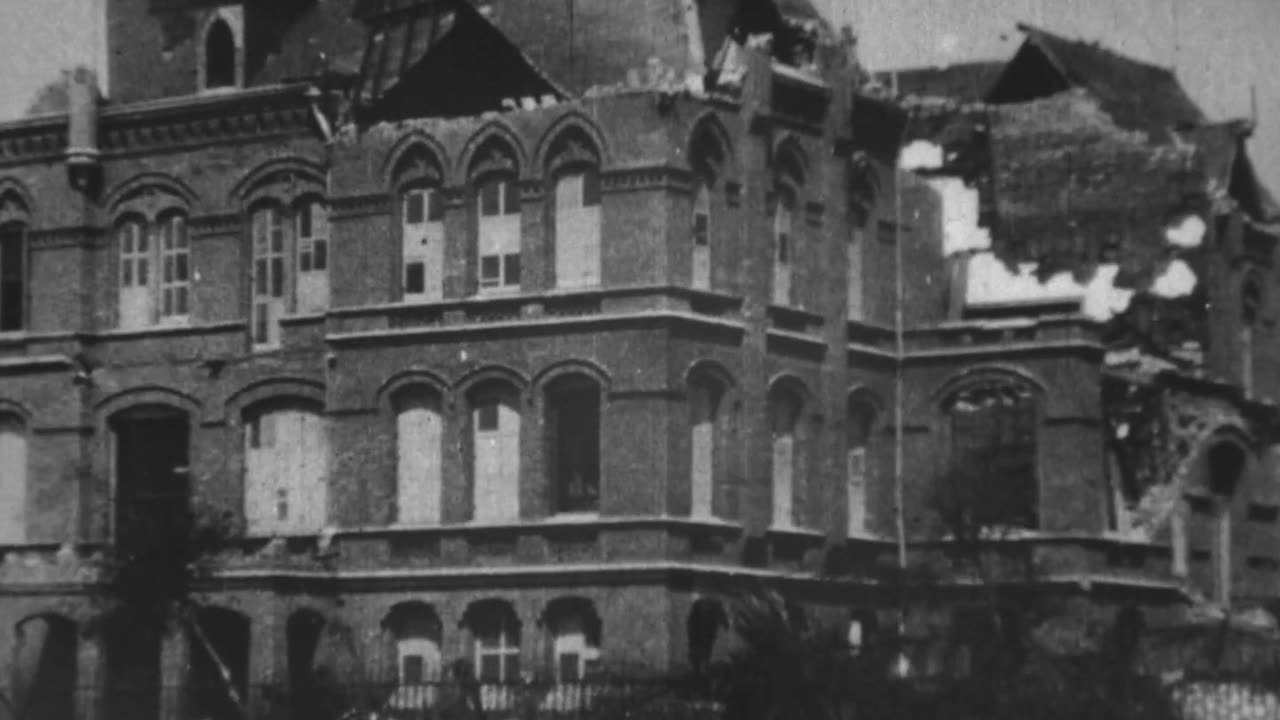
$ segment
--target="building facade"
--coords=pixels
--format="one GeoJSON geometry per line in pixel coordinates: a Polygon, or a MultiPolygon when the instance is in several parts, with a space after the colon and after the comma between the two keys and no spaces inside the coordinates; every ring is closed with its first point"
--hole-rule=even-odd
{"type": "MultiPolygon", "coordinates": [[[[896,610],[881,568],[925,560],[963,522],[996,532],[981,539],[1036,565],[1030,584],[1099,599],[1104,616],[1125,605],[1181,603],[1187,584],[1174,531],[1125,532],[1109,446],[1109,328],[1072,307],[1052,313],[969,302],[966,268],[946,253],[948,198],[934,177],[897,168],[907,116],[869,90],[850,48],[804,3],[445,2],[322,0],[229,3],[114,0],[107,2],[108,96],[100,97],[88,72],[70,78],[67,110],[0,125],[0,491],[4,510],[0,597],[0,687],[50,718],[217,712],[220,664],[246,703],[268,702],[270,692],[305,694],[319,672],[403,689],[436,679],[459,658],[486,684],[486,704],[502,705],[502,685],[529,676],[566,684],[601,673],[675,672],[715,657],[727,597],[752,583],[772,584],[836,623],[896,610]],[[193,583],[194,610],[149,633],[100,622],[118,597],[111,570],[190,530],[191,521],[226,531],[193,583]]],[[[1262,406],[1242,402],[1235,376],[1187,392],[1222,396],[1246,457],[1218,458],[1249,478],[1267,476],[1262,406]]],[[[1271,395],[1271,330],[1258,330],[1253,398],[1271,395]]],[[[932,609],[909,621],[926,665],[932,609]]],[[[1279,500],[1257,496],[1241,512],[1274,519],[1279,500]]],[[[1248,298],[1262,318],[1271,281],[1264,272],[1248,298]]],[[[1224,216],[1239,239],[1242,210],[1226,208],[1224,216]]],[[[1239,572],[1266,575],[1250,553],[1239,572]]]]}

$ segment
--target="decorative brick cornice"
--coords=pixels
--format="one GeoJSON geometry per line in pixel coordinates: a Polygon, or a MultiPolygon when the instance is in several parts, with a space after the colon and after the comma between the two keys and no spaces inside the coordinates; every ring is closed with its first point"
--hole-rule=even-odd
{"type": "Polygon", "coordinates": [[[190,219],[188,225],[192,239],[198,239],[207,237],[231,235],[240,231],[243,226],[243,221],[241,215],[237,213],[220,213],[196,216],[190,219]]]}
{"type": "Polygon", "coordinates": [[[621,192],[639,190],[666,189],[688,192],[691,188],[691,174],[686,170],[668,166],[650,166],[652,167],[632,168],[611,171],[601,174],[601,192],[621,192]]]}
{"type": "Polygon", "coordinates": [[[351,219],[379,215],[389,215],[392,211],[392,200],[386,193],[372,193],[361,195],[339,197],[331,199],[331,218],[334,220],[351,219]]]}
{"type": "Polygon", "coordinates": [[[32,248],[42,250],[51,249],[100,246],[105,240],[107,234],[102,228],[87,226],[71,226],[65,227],[33,230],[27,234],[32,248]]]}

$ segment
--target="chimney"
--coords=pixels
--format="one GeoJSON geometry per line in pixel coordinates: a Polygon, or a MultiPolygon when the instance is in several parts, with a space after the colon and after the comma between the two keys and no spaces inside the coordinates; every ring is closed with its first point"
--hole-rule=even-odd
{"type": "Polygon", "coordinates": [[[99,152],[97,140],[99,97],[94,72],[81,66],[68,74],[68,145],[66,151],[66,163],[71,184],[78,190],[87,191],[97,179],[99,167],[99,152]]]}

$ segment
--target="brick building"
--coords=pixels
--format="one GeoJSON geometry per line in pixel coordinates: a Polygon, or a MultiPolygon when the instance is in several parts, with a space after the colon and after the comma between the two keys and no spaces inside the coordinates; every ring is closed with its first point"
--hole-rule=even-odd
{"type": "MultiPolygon", "coordinates": [[[[1080,314],[1078,297],[1030,304],[970,302],[968,267],[946,252],[949,200],[938,173],[899,171],[897,148],[914,123],[872,91],[844,41],[804,2],[706,2],[330,0],[226,3],[174,0],[110,0],[106,5],[107,68],[71,77],[65,111],[0,124],[0,542],[0,686],[50,719],[130,712],[141,718],[218,711],[216,651],[243,698],[264,703],[271,688],[304,695],[321,669],[346,679],[412,687],[461,658],[486,682],[486,704],[502,704],[501,684],[529,674],[566,683],[596,672],[676,671],[724,651],[716,636],[727,593],[763,580],[839,623],[893,609],[880,568],[931,555],[956,509],[1000,533],[989,542],[1038,566],[1028,584],[1095,598],[1105,614],[1125,604],[1174,604],[1187,596],[1171,530],[1131,533],[1108,448],[1111,324],[1080,314]],[[186,512],[228,519],[235,532],[198,580],[199,616],[153,632],[121,632],[97,621],[110,601],[99,562],[151,542],[186,512]]],[[[1153,375],[1148,382],[1220,398],[1239,453],[1223,460],[1262,488],[1265,403],[1279,378],[1264,369],[1276,343],[1269,322],[1249,336],[1232,314],[1211,327],[1252,344],[1257,372],[1242,397],[1240,375],[1153,375]]],[[[1224,201],[1213,205],[1209,248],[1221,248],[1221,292],[1234,292],[1240,242],[1261,252],[1250,317],[1269,318],[1270,256],[1254,212],[1224,201]]],[[[1162,215],[1206,195],[1202,175],[1182,176],[1162,215]]],[[[1280,498],[1247,495],[1240,512],[1274,518],[1280,498]]],[[[934,609],[911,619],[925,665],[934,609]]],[[[1262,579],[1251,554],[1240,572],[1262,579]]]]}

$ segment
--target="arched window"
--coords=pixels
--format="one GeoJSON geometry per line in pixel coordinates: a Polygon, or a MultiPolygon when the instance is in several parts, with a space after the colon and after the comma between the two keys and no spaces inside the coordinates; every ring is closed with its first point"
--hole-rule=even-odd
{"type": "Polygon", "coordinates": [[[325,311],[329,305],[329,281],[330,233],[328,209],[321,199],[313,197],[306,197],[297,202],[293,212],[297,262],[297,291],[296,312],[305,314],[325,311]]]}
{"type": "Polygon", "coordinates": [[[877,407],[869,398],[856,393],[848,397],[846,419],[846,470],[848,534],[854,536],[865,534],[867,530],[867,489],[871,472],[869,465],[869,444],[877,414],[877,407]]]}
{"type": "Polygon", "coordinates": [[[288,400],[263,404],[246,412],[244,422],[245,472],[245,512],[247,531],[250,535],[267,535],[281,533],[308,533],[320,531],[327,522],[328,441],[325,422],[317,407],[307,402],[288,400]]]}
{"type": "Polygon", "coordinates": [[[772,522],[775,527],[787,528],[795,526],[795,514],[793,503],[796,478],[801,453],[798,447],[798,435],[803,404],[802,398],[793,388],[776,387],[771,390],[769,397],[769,412],[772,434],[772,522]]]}
{"type": "Polygon", "coordinates": [[[598,168],[591,165],[574,165],[560,171],[555,180],[555,221],[556,283],[558,287],[578,287],[599,285],[600,281],[601,205],[598,168]]]}
{"type": "Polygon", "coordinates": [[[287,226],[282,209],[277,205],[263,205],[254,210],[252,217],[253,281],[252,337],[255,346],[275,346],[279,344],[279,319],[286,311],[286,232],[287,226]]]}
{"type": "Polygon", "coordinates": [[[469,629],[471,636],[471,650],[475,676],[482,684],[482,706],[487,710],[509,707],[512,699],[505,686],[520,681],[521,625],[511,604],[498,600],[483,600],[471,604],[466,610],[463,623],[469,629]]]}
{"type": "Polygon", "coordinates": [[[116,239],[119,256],[119,327],[128,329],[144,327],[160,323],[187,322],[190,316],[191,284],[190,250],[185,214],[171,210],[160,214],[152,223],[137,215],[126,218],[117,226],[116,239]]]}
{"type": "Polygon", "coordinates": [[[773,220],[773,303],[777,305],[790,305],[793,257],[794,253],[792,223],[796,200],[795,192],[788,185],[780,185],[777,189],[775,198],[773,220]]]}
{"type": "Polygon", "coordinates": [[[75,716],[75,700],[77,688],[77,628],[74,622],[58,615],[39,615],[19,621],[14,629],[13,666],[9,698],[19,717],[38,718],[42,720],[73,720],[75,716]]]}
{"type": "Polygon", "coordinates": [[[691,466],[691,516],[707,518],[714,516],[714,497],[718,471],[718,457],[721,453],[724,432],[722,419],[723,405],[727,388],[719,379],[699,372],[691,377],[689,386],[691,466]]]}
{"type": "Polygon", "coordinates": [[[559,513],[596,512],[599,507],[600,475],[601,393],[597,381],[582,375],[568,375],[555,380],[546,388],[546,426],[548,434],[548,470],[555,500],[555,511],[559,513]]]}
{"type": "Polygon", "coordinates": [[[8,222],[0,225],[0,332],[21,330],[25,327],[27,292],[27,269],[26,226],[19,222],[8,222]]]}
{"type": "Polygon", "coordinates": [[[420,711],[434,706],[437,692],[436,684],[442,679],[442,625],[433,608],[417,601],[396,605],[384,623],[394,639],[398,688],[389,705],[400,711],[420,711]]]}
{"type": "Polygon", "coordinates": [[[236,85],[237,49],[232,29],[224,19],[219,18],[210,25],[206,34],[204,52],[205,74],[205,88],[210,89],[236,85]]]}
{"type": "Polygon", "coordinates": [[[438,523],[441,519],[443,426],[440,395],[421,385],[406,388],[398,392],[394,399],[397,422],[397,521],[403,523],[438,523]]]}
{"type": "Polygon", "coordinates": [[[28,492],[28,448],[26,427],[22,418],[13,414],[0,414],[0,509],[0,544],[19,544],[26,541],[26,500],[28,492]]]}
{"type": "Polygon", "coordinates": [[[1230,605],[1232,597],[1232,533],[1232,509],[1247,466],[1247,457],[1244,450],[1235,442],[1218,442],[1210,447],[1208,454],[1208,488],[1213,497],[1213,522],[1215,526],[1212,542],[1213,580],[1212,588],[1214,600],[1224,606],[1230,605]]]}
{"type": "Polygon", "coordinates": [[[1038,520],[1038,460],[1037,437],[1038,415],[1035,395],[1029,385],[1012,379],[994,378],[971,383],[952,394],[944,406],[949,420],[950,444],[950,466],[946,496],[952,500],[946,509],[951,523],[964,523],[967,527],[950,529],[956,531],[992,527],[1036,527],[1038,520]]]}
{"type": "Polygon", "coordinates": [[[722,603],[715,599],[703,597],[694,602],[688,617],[687,628],[690,664],[695,676],[705,676],[713,663],[718,660],[723,660],[723,650],[722,631],[728,627],[728,619],[722,603]]]}
{"type": "Polygon", "coordinates": [[[167,406],[150,405],[130,408],[114,415],[109,423],[114,447],[115,537],[117,547],[124,551],[154,552],[155,547],[186,537],[190,527],[190,495],[189,464],[190,418],[185,412],[167,406]]]}
{"type": "Polygon", "coordinates": [[[496,380],[478,386],[469,393],[471,439],[472,443],[471,462],[474,496],[474,519],[478,521],[511,521],[519,518],[520,433],[521,418],[518,391],[510,385],[496,380]]]}
{"type": "Polygon", "coordinates": [[[695,130],[690,144],[689,157],[694,179],[691,225],[692,254],[691,271],[691,284],[694,288],[707,289],[711,287],[711,259],[715,223],[712,202],[713,193],[718,187],[722,177],[727,153],[723,136],[715,122],[703,121],[695,130]]]}
{"type": "Polygon", "coordinates": [[[592,603],[582,598],[559,598],[549,603],[544,617],[550,636],[551,659],[555,682],[560,683],[576,683],[590,678],[599,667],[600,649],[601,621],[592,603]]]}
{"type": "Polygon", "coordinates": [[[416,186],[402,192],[403,299],[407,302],[437,300],[443,298],[443,276],[445,231],[443,196],[437,187],[416,186]]]}
{"type": "Polygon", "coordinates": [[[483,177],[477,185],[479,287],[481,292],[503,292],[518,291],[521,283],[521,238],[519,193],[514,176],[501,173],[483,177]]]}

